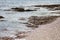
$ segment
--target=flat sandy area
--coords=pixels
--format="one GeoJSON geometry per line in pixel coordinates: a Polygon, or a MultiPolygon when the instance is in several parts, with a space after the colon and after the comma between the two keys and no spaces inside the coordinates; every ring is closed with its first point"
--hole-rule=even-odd
{"type": "Polygon", "coordinates": [[[60,40],[60,18],[56,18],[58,19],[53,22],[49,24],[41,25],[38,26],[40,27],[36,29],[30,33],[28,37],[26,37],[26,40],[60,40]]]}

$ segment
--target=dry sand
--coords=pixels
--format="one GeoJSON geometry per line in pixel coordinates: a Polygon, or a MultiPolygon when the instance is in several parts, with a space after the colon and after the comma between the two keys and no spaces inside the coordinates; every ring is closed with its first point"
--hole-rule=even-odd
{"type": "Polygon", "coordinates": [[[36,29],[30,33],[28,37],[26,37],[26,40],[60,40],[60,18],[57,18],[57,20],[49,24],[44,25],[40,25],[39,28],[36,29]]]}

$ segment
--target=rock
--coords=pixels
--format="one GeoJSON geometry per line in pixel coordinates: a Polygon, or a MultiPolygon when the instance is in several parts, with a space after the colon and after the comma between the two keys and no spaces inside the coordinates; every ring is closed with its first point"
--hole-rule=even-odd
{"type": "Polygon", "coordinates": [[[18,37],[15,38],[23,38],[27,36],[26,32],[19,32],[15,35],[18,37]]]}
{"type": "Polygon", "coordinates": [[[60,10],[60,7],[56,7],[51,10],[60,10]]]}
{"type": "Polygon", "coordinates": [[[46,17],[42,16],[42,17],[35,16],[31,16],[28,21],[29,22],[33,24],[38,25],[47,24],[53,22],[55,19],[56,21],[57,16],[50,16],[46,17]]]}
{"type": "Polygon", "coordinates": [[[26,11],[37,11],[35,10],[27,9],[26,11]]]}
{"type": "Polygon", "coordinates": [[[51,5],[45,4],[47,5],[34,5],[34,7],[45,7],[50,8],[59,7],[60,5],[60,4],[49,4],[51,5]]]}
{"type": "Polygon", "coordinates": [[[17,8],[11,8],[12,10],[17,11],[23,12],[24,10],[24,8],[20,8],[16,7],[17,8]]]}
{"type": "Polygon", "coordinates": [[[0,19],[5,18],[2,16],[0,16],[0,19]]]}
{"type": "Polygon", "coordinates": [[[34,28],[38,28],[38,25],[30,24],[25,25],[28,27],[34,28]]]}
{"type": "Polygon", "coordinates": [[[24,8],[20,8],[16,7],[17,8],[10,8],[14,11],[24,12],[35,11],[37,10],[27,9],[25,10],[24,8]]]}
{"type": "Polygon", "coordinates": [[[15,40],[13,38],[9,37],[0,37],[0,40],[15,40]]]}

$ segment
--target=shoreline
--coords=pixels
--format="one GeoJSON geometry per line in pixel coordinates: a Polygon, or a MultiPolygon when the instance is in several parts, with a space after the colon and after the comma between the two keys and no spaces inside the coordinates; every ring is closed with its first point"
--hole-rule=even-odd
{"type": "Polygon", "coordinates": [[[60,18],[56,18],[58,19],[53,22],[49,24],[44,25],[40,25],[39,28],[36,29],[30,33],[28,37],[24,38],[27,40],[60,40],[60,36],[59,38],[60,34],[60,29],[59,24],[60,26],[60,20],[59,22],[60,18]],[[40,35],[40,36],[39,37],[39,35],[40,35]]]}

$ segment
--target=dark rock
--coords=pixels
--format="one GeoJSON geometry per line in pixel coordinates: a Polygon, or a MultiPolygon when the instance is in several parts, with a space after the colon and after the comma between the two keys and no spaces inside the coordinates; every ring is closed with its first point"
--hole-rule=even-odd
{"type": "Polygon", "coordinates": [[[10,8],[14,10],[14,11],[18,11],[23,12],[24,10],[24,8],[20,8],[16,7],[17,8],[10,8]]]}
{"type": "Polygon", "coordinates": [[[0,16],[0,19],[5,18],[2,16],[0,16]]]}
{"type": "Polygon", "coordinates": [[[24,12],[35,11],[37,10],[27,9],[25,10],[24,8],[20,8],[16,7],[17,8],[10,8],[14,11],[24,12]]]}
{"type": "Polygon", "coordinates": [[[38,25],[47,24],[53,22],[55,19],[56,21],[57,16],[50,16],[46,17],[42,16],[43,17],[34,16],[32,16],[30,17],[28,22],[32,23],[33,24],[38,25]]]}
{"type": "Polygon", "coordinates": [[[26,11],[37,11],[35,10],[27,9],[26,11]]]}
{"type": "Polygon", "coordinates": [[[3,20],[1,20],[0,18],[0,22],[4,21],[8,21],[6,20],[1,19],[3,20]]]}
{"type": "Polygon", "coordinates": [[[60,10],[60,7],[56,7],[52,10],[60,10]]]}
{"type": "Polygon", "coordinates": [[[9,37],[0,37],[0,40],[15,40],[13,38],[9,37]]]}
{"type": "Polygon", "coordinates": [[[33,5],[36,7],[46,7],[50,8],[59,7],[60,5],[60,4],[53,4],[49,5],[45,4],[47,5],[33,5]]]}

